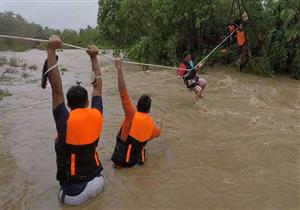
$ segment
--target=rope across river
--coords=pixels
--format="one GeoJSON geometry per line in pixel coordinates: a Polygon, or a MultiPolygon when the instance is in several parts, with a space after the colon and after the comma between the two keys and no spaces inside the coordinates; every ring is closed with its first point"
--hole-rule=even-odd
{"type": "MultiPolygon", "coordinates": [[[[149,66],[157,68],[162,68],[166,69],[177,70],[178,68],[179,67],[174,67],[155,64],[146,63],[123,60],[122,61],[123,63],[135,65],[145,66],[149,66]]],[[[235,33],[237,29],[230,34],[219,44],[209,53],[196,65],[191,69],[182,69],[188,71],[187,75],[198,66],[204,63],[214,51],[220,47],[223,43],[235,33]]],[[[41,42],[47,43],[48,41],[49,40],[35,38],[25,37],[16,36],[4,35],[0,35],[0,38],[16,39],[23,40],[41,42]]],[[[29,105],[23,105],[14,107],[10,107],[5,109],[0,109],[1,113],[3,111],[7,111],[17,109],[25,108],[34,105],[42,104],[50,102],[48,101],[50,100],[45,100],[45,101],[33,103],[29,105]]],[[[86,52],[87,48],[86,48],[66,43],[63,43],[64,46],[76,49],[85,50],[86,52]]],[[[98,54],[107,58],[111,60],[116,60],[116,58],[105,54],[99,51],[98,54]]],[[[178,77],[173,77],[169,78],[160,80],[156,80],[155,83],[159,82],[172,80],[178,77]]],[[[144,82],[145,83],[139,84],[132,85],[135,86],[144,85],[148,84],[144,82]]],[[[110,77],[110,76],[106,77],[101,77],[104,79],[110,77]]],[[[137,74],[135,73],[134,73],[130,75],[137,74]]],[[[148,83],[153,83],[152,81],[148,83]]]]}
{"type": "MultiPolygon", "coordinates": [[[[146,63],[130,61],[123,60],[122,62],[128,64],[138,65],[155,67],[157,68],[161,68],[177,70],[179,68],[175,67],[167,66],[155,64],[146,63]]],[[[6,38],[23,40],[32,41],[43,42],[47,43],[48,41],[49,40],[34,38],[24,37],[16,36],[4,35],[0,35],[0,38],[6,38]]],[[[214,51],[219,47],[229,38],[237,31],[237,29],[230,34],[218,45],[208,54],[192,69],[194,69],[201,64],[203,64],[214,51]]],[[[87,50],[87,48],[82,47],[66,43],[63,43],[64,46],[76,49],[87,50]]],[[[116,58],[109,56],[99,51],[99,54],[112,60],[115,60],[116,58]]],[[[192,70],[190,69],[184,69],[187,70],[192,70]]]]}

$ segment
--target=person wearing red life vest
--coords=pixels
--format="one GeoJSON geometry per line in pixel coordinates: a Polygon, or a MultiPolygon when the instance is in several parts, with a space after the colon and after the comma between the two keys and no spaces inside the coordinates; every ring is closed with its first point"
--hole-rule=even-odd
{"type": "Polygon", "coordinates": [[[197,73],[200,69],[202,66],[201,64],[194,66],[191,54],[191,53],[187,51],[183,53],[183,59],[178,68],[177,73],[178,78],[182,78],[184,82],[188,89],[195,92],[195,99],[196,101],[203,97],[202,94],[205,87],[207,83],[205,79],[201,78],[197,75],[197,73]]]}

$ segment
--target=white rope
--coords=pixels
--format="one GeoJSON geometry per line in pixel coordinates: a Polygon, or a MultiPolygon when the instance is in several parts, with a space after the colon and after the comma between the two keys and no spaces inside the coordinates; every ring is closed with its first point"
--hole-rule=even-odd
{"type": "Polygon", "coordinates": [[[56,64],[49,68],[43,75],[44,76],[45,76],[52,70],[58,66],[58,63],[56,63],[56,64]]]}
{"type": "Polygon", "coordinates": [[[187,77],[191,74],[192,70],[196,69],[198,65],[199,67],[201,64],[205,64],[204,63],[213,52],[217,49],[228,39],[239,29],[237,28],[230,34],[218,45],[209,53],[195,66],[191,69],[183,69],[181,70],[186,70],[188,73],[186,75],[182,76],[182,78],[186,78],[187,77]]]}
{"type": "MultiPolygon", "coordinates": [[[[173,69],[177,70],[179,68],[175,67],[167,66],[155,64],[145,63],[131,61],[127,61],[123,60],[122,62],[127,64],[140,65],[145,66],[149,66],[159,68],[173,69]]],[[[219,47],[230,37],[235,33],[237,29],[234,31],[229,35],[217,46],[207,55],[195,66],[192,70],[196,68],[201,64],[203,64],[212,53],[219,47]]],[[[48,40],[34,38],[24,37],[14,36],[4,35],[0,35],[0,37],[4,38],[19,39],[31,41],[46,42],[48,42],[48,40]]],[[[66,43],[63,43],[63,45],[69,47],[77,49],[85,50],[89,50],[86,48],[82,47],[66,43]]],[[[109,56],[103,53],[99,52],[98,54],[99,54],[112,60],[116,60],[116,58],[109,56]]],[[[182,69],[185,70],[190,70],[191,72],[191,69],[182,69]]]]}
{"type": "Polygon", "coordinates": [[[218,48],[228,39],[239,29],[237,28],[230,34],[218,45],[208,54],[201,60],[203,61],[199,61],[201,62],[195,66],[201,65],[200,64],[205,62],[206,58],[207,60],[209,56],[218,48]]]}
{"type": "MultiPolygon", "coordinates": [[[[131,61],[127,61],[123,60],[122,62],[124,63],[138,65],[146,66],[150,66],[160,68],[174,69],[178,69],[177,67],[173,67],[161,65],[146,63],[135,62],[131,61]]],[[[5,38],[18,39],[30,41],[45,42],[46,42],[47,44],[48,40],[34,38],[24,37],[14,36],[4,35],[0,35],[1,38],[5,38]]],[[[77,49],[85,50],[89,50],[86,48],[82,47],[66,43],[63,43],[63,45],[69,47],[77,49]]],[[[112,60],[116,60],[116,58],[109,56],[103,53],[99,52],[98,54],[99,54],[112,60]]]]}
{"type": "MultiPolygon", "coordinates": [[[[31,104],[18,106],[14,107],[10,107],[5,109],[0,109],[0,112],[3,112],[18,109],[23,109],[27,108],[31,106],[43,104],[51,102],[52,100],[45,99],[45,101],[41,102],[33,103],[31,104]]],[[[127,85],[127,87],[134,87],[144,85],[154,84],[171,80],[174,80],[178,78],[171,77],[171,78],[164,79],[152,81],[150,82],[144,82],[133,85],[127,85]]],[[[75,84],[69,84],[64,87],[70,87],[74,85],[75,84]]],[[[87,83],[82,83],[82,85],[87,85],[91,84],[89,83],[85,82],[87,83]]],[[[105,93],[107,91],[111,88],[107,88],[109,89],[104,90],[105,93]]]]}
{"type": "MultiPolygon", "coordinates": [[[[234,31],[229,35],[218,45],[207,55],[195,66],[191,69],[182,69],[190,72],[185,76],[185,77],[189,75],[193,69],[197,68],[200,64],[203,64],[214,51],[219,47],[230,37],[237,31],[237,29],[234,31]]],[[[173,67],[161,65],[154,64],[144,63],[129,61],[123,61],[125,60],[121,61],[124,63],[138,65],[146,66],[150,66],[159,68],[174,69],[178,69],[177,67],[173,67]]],[[[48,40],[33,38],[14,36],[4,35],[0,35],[0,37],[4,38],[19,39],[31,41],[46,42],[48,42],[48,40]]],[[[34,104],[18,106],[16,107],[12,107],[5,109],[0,109],[0,111],[6,111],[16,109],[24,108],[29,106],[47,103],[52,100],[46,100],[48,101],[34,103],[34,104]]],[[[77,49],[85,50],[89,49],[70,44],[66,43],[63,43],[63,45],[69,47],[77,49]]],[[[116,60],[116,58],[104,54],[100,52],[97,54],[99,54],[112,60],[116,60]]],[[[172,80],[176,78],[167,78],[169,79],[156,80],[155,83],[159,82],[172,80]]],[[[129,87],[131,87],[138,86],[148,84],[153,84],[153,82],[148,82],[150,83],[145,83],[137,84],[129,87]]],[[[53,69],[57,66],[57,62],[56,64],[46,71],[44,75],[51,71],[53,69]]]]}

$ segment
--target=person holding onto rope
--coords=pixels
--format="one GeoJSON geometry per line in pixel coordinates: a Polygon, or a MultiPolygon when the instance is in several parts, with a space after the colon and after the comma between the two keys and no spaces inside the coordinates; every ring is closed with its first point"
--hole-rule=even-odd
{"type": "Polygon", "coordinates": [[[249,59],[250,50],[249,50],[247,42],[246,34],[244,30],[243,24],[242,23],[238,26],[238,30],[236,32],[236,37],[238,48],[238,59],[236,63],[240,71],[244,68],[249,59]]]}
{"type": "Polygon", "coordinates": [[[56,49],[61,48],[62,42],[58,36],[52,35],[49,39],[47,52],[48,56],[44,66],[42,80],[42,86],[44,89],[48,78],[52,87],[53,112],[58,136],[55,141],[55,145],[57,169],[57,173],[56,178],[59,182],[61,187],[58,193],[58,198],[60,202],[70,205],[79,205],[84,202],[100,193],[103,189],[104,185],[104,180],[101,172],[103,169],[96,150],[102,128],[102,123],[103,119],[102,114],[103,110],[102,99],[102,86],[101,73],[97,59],[98,50],[96,46],[89,46],[87,52],[90,57],[92,65],[92,70],[95,76],[93,83],[93,87],[91,108],[89,108],[88,92],[85,88],[79,85],[73,86],[67,91],[67,106],[71,109],[70,114],[65,105],[61,78],[57,63],[56,49]]]}
{"type": "Polygon", "coordinates": [[[177,71],[177,74],[178,78],[183,78],[184,82],[189,90],[194,91],[195,93],[195,101],[196,101],[203,97],[202,94],[205,87],[207,83],[206,80],[197,76],[197,71],[199,71],[202,66],[201,64],[194,66],[192,59],[191,53],[187,51],[183,53],[183,61],[181,62],[177,71]]]}
{"type": "Polygon", "coordinates": [[[151,98],[147,95],[142,95],[139,99],[136,108],[133,105],[129,96],[123,74],[122,65],[122,61],[119,59],[116,60],[116,65],[118,77],[118,87],[123,109],[125,114],[125,117],[118,132],[116,139],[116,143],[114,151],[111,158],[116,168],[127,167],[131,167],[137,164],[143,164],[145,160],[145,147],[148,141],[149,141],[156,137],[160,136],[162,127],[162,124],[160,120],[157,123],[157,127],[154,123],[150,115],[149,116],[151,105],[151,98]]]}
{"type": "MultiPolygon", "coordinates": [[[[227,35],[229,35],[233,33],[236,29],[236,27],[234,23],[228,23],[227,28],[227,35]]],[[[235,36],[232,35],[232,37],[231,35],[227,42],[228,47],[229,46],[234,42],[235,36]]]]}

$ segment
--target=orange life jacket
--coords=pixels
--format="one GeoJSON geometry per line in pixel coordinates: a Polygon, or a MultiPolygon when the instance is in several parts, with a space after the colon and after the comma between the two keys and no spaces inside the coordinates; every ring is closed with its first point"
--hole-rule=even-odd
{"type": "Polygon", "coordinates": [[[56,150],[57,154],[58,175],[57,179],[62,182],[75,183],[84,181],[88,181],[93,178],[100,173],[103,169],[96,150],[102,128],[103,119],[101,113],[96,109],[82,108],[72,110],[67,121],[66,136],[66,140],[63,145],[56,150]]]}
{"type": "Polygon", "coordinates": [[[243,46],[246,41],[246,38],[245,33],[246,32],[242,31],[237,30],[236,35],[237,40],[237,44],[240,46],[243,46]]]}
{"type": "Polygon", "coordinates": [[[151,139],[154,128],[154,124],[152,118],[148,113],[136,112],[134,116],[128,136],[125,142],[121,140],[118,133],[116,146],[114,152],[112,156],[112,161],[118,165],[124,167],[130,167],[136,164],[143,164],[145,159],[145,146],[147,141],[151,139]]]}

